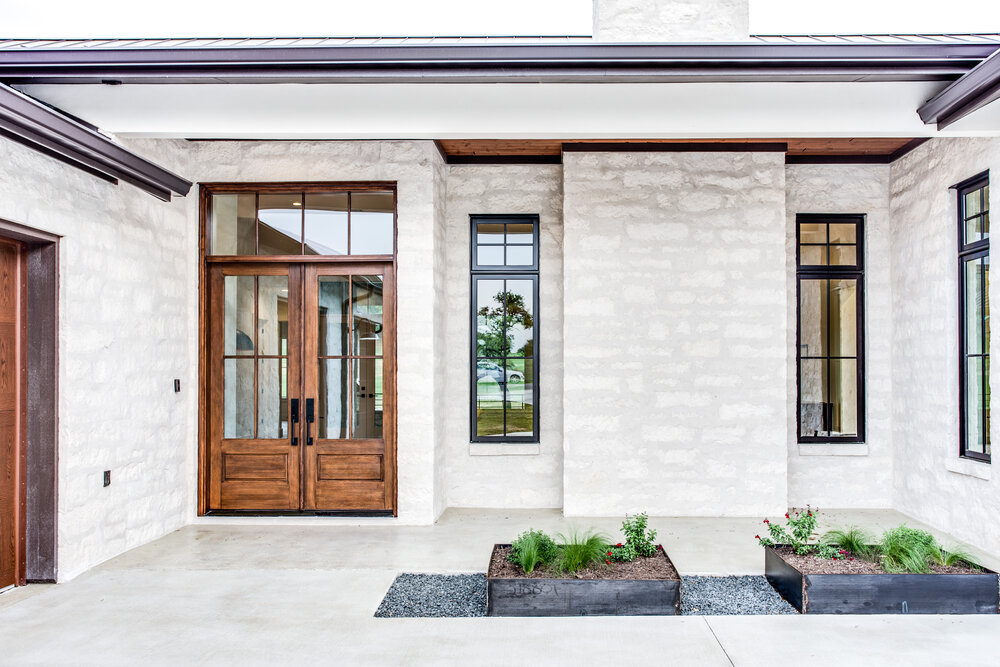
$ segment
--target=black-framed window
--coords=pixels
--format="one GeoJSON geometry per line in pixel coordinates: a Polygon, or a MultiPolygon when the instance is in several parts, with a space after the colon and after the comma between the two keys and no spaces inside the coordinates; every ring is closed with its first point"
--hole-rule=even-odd
{"type": "Polygon", "coordinates": [[[471,220],[471,369],[470,378],[471,400],[471,442],[504,443],[537,443],[539,439],[538,406],[539,402],[538,361],[538,216],[514,215],[472,215],[471,220]]]}
{"type": "Polygon", "coordinates": [[[863,215],[798,214],[796,219],[797,297],[797,430],[799,442],[848,443],[863,442],[865,437],[864,346],[864,330],[863,215]]]}
{"type": "Polygon", "coordinates": [[[960,381],[960,456],[990,462],[990,400],[989,367],[990,332],[989,309],[989,189],[988,171],[954,186],[957,191],[958,232],[960,381]]]}

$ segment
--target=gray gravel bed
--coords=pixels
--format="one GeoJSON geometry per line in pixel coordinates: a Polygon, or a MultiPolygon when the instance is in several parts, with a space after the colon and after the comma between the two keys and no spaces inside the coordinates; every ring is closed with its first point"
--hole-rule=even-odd
{"type": "Polygon", "coordinates": [[[798,612],[776,592],[763,576],[683,576],[682,581],[682,615],[756,615],[797,614],[798,612]]]}
{"type": "Polygon", "coordinates": [[[375,617],[480,617],[486,615],[486,578],[484,574],[459,575],[417,574],[404,573],[397,576],[375,613],[375,617]]]}
{"type": "MultiPolygon", "coordinates": [[[[486,578],[484,574],[459,575],[422,574],[404,573],[397,576],[375,613],[375,617],[481,617],[486,615],[486,578]]],[[[756,615],[797,614],[798,612],[775,591],[763,576],[683,576],[682,581],[682,615],[756,615]]]]}

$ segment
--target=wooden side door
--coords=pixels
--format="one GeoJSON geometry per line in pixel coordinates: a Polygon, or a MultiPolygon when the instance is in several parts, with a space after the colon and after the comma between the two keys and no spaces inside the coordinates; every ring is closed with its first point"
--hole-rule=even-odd
{"type": "Polygon", "coordinates": [[[25,501],[24,433],[22,416],[25,411],[26,347],[24,338],[26,322],[24,314],[26,284],[21,244],[0,239],[0,589],[25,584],[25,527],[24,523],[25,501]]]}
{"type": "Polygon", "coordinates": [[[310,510],[395,510],[395,307],[394,273],[392,263],[361,263],[348,265],[324,264],[306,266],[304,277],[303,426],[303,508],[310,510]]]}
{"type": "Polygon", "coordinates": [[[298,510],[301,506],[301,458],[298,431],[301,343],[301,268],[290,264],[212,265],[209,277],[209,428],[210,508],[225,510],[298,510]]]}

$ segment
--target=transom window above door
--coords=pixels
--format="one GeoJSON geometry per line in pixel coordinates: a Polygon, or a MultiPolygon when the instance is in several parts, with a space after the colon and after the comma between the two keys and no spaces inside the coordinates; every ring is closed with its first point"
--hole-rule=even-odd
{"type": "Polygon", "coordinates": [[[338,187],[324,184],[310,187],[274,185],[230,192],[213,190],[207,198],[207,255],[214,256],[327,256],[380,257],[394,255],[395,242],[396,194],[394,184],[338,187]]]}

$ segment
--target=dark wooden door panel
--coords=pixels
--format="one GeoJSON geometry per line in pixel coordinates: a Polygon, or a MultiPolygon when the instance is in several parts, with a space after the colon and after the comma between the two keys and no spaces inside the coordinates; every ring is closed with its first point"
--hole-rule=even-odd
{"type": "Polygon", "coordinates": [[[209,377],[209,508],[225,510],[299,510],[301,505],[301,453],[293,429],[289,407],[299,394],[299,267],[282,264],[249,266],[239,265],[213,267],[210,273],[209,377]]]}
{"type": "Polygon", "coordinates": [[[24,394],[24,345],[21,334],[24,318],[23,267],[20,245],[0,240],[0,589],[24,583],[24,456],[22,419],[24,394]]]}
{"type": "Polygon", "coordinates": [[[235,263],[211,265],[208,273],[207,380],[209,510],[395,510],[395,327],[394,274],[391,262],[364,262],[337,264],[235,263]],[[277,276],[287,276],[287,298],[278,317],[284,317],[284,349],[278,350],[260,337],[273,325],[275,310],[262,302],[263,284],[273,285],[277,276]],[[280,366],[284,375],[280,406],[275,408],[273,374],[280,366]]]}

